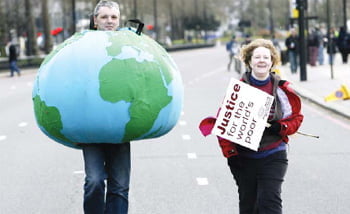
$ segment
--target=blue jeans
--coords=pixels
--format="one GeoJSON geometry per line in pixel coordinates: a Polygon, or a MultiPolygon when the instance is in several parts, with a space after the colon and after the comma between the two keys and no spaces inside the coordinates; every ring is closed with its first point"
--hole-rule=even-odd
{"type": "Polygon", "coordinates": [[[14,76],[14,72],[16,71],[19,77],[20,75],[20,71],[17,65],[17,62],[15,61],[10,61],[10,65],[11,75],[12,78],[14,76]]]}
{"type": "Polygon", "coordinates": [[[86,144],[82,146],[85,166],[85,172],[86,174],[84,188],[84,214],[121,214],[128,213],[128,197],[130,178],[130,169],[131,165],[130,154],[130,143],[114,144],[86,144]],[[107,192],[105,197],[105,178],[107,181],[107,192]]]}
{"type": "Polygon", "coordinates": [[[318,49],[318,59],[319,65],[323,65],[324,63],[324,49],[323,45],[320,45],[318,49]]]}
{"type": "Polygon", "coordinates": [[[258,159],[247,158],[238,156],[234,156],[228,159],[228,164],[238,187],[239,197],[239,204],[240,214],[282,214],[282,209],[281,188],[287,169],[288,163],[286,150],[283,150],[270,155],[264,158],[258,159]]]}
{"type": "Polygon", "coordinates": [[[289,60],[290,64],[291,71],[292,73],[296,73],[297,71],[298,61],[297,56],[298,56],[296,52],[297,51],[288,51],[289,60]]]}

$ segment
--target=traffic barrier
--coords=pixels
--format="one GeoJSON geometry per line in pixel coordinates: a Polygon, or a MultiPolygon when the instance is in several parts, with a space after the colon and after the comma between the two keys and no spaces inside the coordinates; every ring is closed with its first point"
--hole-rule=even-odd
{"type": "Polygon", "coordinates": [[[350,99],[350,91],[348,87],[346,85],[342,84],[340,88],[334,92],[325,97],[325,101],[328,102],[328,101],[343,100],[350,99]]]}

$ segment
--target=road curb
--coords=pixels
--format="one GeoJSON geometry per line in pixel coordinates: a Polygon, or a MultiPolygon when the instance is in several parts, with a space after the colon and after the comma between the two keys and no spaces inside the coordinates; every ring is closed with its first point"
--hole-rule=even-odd
{"type": "MultiPolygon", "coordinates": [[[[291,86],[299,96],[323,108],[331,111],[335,113],[348,119],[350,119],[350,110],[345,107],[338,104],[338,102],[345,102],[342,100],[329,102],[325,102],[324,99],[320,98],[310,91],[302,87],[297,83],[290,81],[291,82],[291,86]]],[[[289,81],[287,76],[287,78],[283,78],[289,81]]],[[[285,74],[284,77],[286,77],[285,74]]]]}

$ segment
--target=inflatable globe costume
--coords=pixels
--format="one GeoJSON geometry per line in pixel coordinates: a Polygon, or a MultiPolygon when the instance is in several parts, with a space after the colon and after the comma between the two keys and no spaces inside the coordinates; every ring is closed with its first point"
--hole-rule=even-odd
{"type": "Polygon", "coordinates": [[[41,130],[50,138],[69,147],[78,148],[80,143],[120,143],[162,136],[171,130],[177,122],[182,108],[183,98],[183,87],[180,73],[175,63],[165,50],[153,40],[144,34],[137,35],[132,28],[123,28],[118,31],[93,31],[89,30],[77,33],[60,45],[47,56],[40,67],[35,81],[32,95],[36,120],[41,130]]]}

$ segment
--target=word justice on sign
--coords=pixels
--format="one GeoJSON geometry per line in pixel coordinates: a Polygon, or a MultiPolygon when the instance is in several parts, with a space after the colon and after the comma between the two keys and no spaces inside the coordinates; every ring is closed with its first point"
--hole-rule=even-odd
{"type": "Polygon", "coordinates": [[[226,94],[217,119],[212,132],[213,134],[223,138],[255,151],[258,151],[259,144],[265,128],[270,110],[274,99],[274,97],[239,80],[232,78],[227,89],[226,94]]]}

